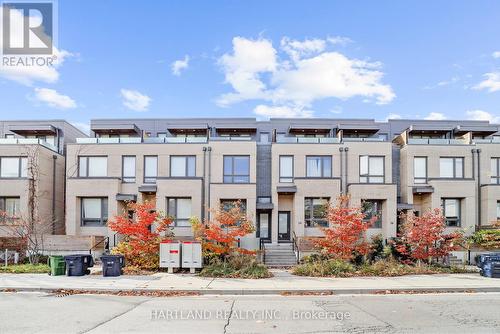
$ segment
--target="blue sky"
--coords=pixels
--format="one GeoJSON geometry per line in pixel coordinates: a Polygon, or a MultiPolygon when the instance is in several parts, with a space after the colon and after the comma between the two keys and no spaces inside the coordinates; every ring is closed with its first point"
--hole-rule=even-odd
{"type": "Polygon", "coordinates": [[[59,32],[58,47],[64,62],[49,73],[29,73],[7,74],[0,68],[0,119],[63,118],[75,123],[87,123],[90,118],[195,117],[311,117],[361,117],[382,120],[387,118],[484,119],[500,122],[500,1],[228,1],[80,1],[60,0],[58,4],[59,32]]]}

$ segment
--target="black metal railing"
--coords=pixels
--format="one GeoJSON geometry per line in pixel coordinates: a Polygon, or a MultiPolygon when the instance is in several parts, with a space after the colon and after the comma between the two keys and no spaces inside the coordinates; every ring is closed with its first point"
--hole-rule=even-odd
{"type": "Polygon", "coordinates": [[[97,243],[92,246],[91,247],[89,250],[89,254],[92,254],[92,250],[93,250],[98,246],[104,243],[104,248],[109,250],[109,243],[110,238],[108,236],[104,238],[97,243]],[[107,246],[108,248],[106,248],[107,246]]]}
{"type": "Polygon", "coordinates": [[[271,241],[269,239],[261,238],[259,240],[259,250],[261,251],[262,257],[262,262],[265,263],[265,243],[270,243],[271,241]]]}
{"type": "Polygon", "coordinates": [[[292,233],[292,248],[296,256],[297,265],[300,261],[300,252],[297,241],[298,240],[296,235],[294,231],[292,233]]]}

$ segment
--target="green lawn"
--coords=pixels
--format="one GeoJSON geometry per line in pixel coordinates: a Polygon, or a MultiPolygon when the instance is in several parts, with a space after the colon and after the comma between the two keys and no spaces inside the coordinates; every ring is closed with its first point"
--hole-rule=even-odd
{"type": "Polygon", "coordinates": [[[44,264],[33,265],[31,264],[20,264],[16,265],[8,265],[7,267],[3,266],[0,266],[0,273],[49,273],[50,269],[48,265],[44,264]]]}

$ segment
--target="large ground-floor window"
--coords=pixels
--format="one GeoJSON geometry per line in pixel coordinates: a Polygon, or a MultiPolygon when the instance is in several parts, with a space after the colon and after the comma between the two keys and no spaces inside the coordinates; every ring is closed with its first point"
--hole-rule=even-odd
{"type": "Polygon", "coordinates": [[[189,227],[190,223],[189,221],[192,214],[192,202],[191,198],[185,198],[187,197],[182,198],[178,197],[177,198],[171,197],[173,198],[167,198],[167,209],[168,215],[174,219],[174,226],[185,227],[189,227]]]}
{"type": "Polygon", "coordinates": [[[306,227],[327,227],[328,225],[327,217],[327,213],[329,198],[323,198],[317,197],[319,198],[308,197],[310,198],[305,198],[304,207],[305,216],[304,219],[306,227]]]}
{"type": "Polygon", "coordinates": [[[108,197],[85,197],[81,199],[81,226],[105,226],[107,222],[108,218],[108,197]]]}
{"type": "Polygon", "coordinates": [[[20,214],[20,198],[18,197],[0,197],[0,221],[3,221],[7,219],[18,218],[20,214]]]}
{"type": "Polygon", "coordinates": [[[382,209],[383,201],[381,200],[363,200],[362,203],[362,211],[365,215],[364,220],[366,221],[370,221],[375,217],[373,224],[369,227],[374,228],[381,228],[382,226],[382,209]]]}
{"type": "Polygon", "coordinates": [[[460,203],[461,205],[461,200],[457,198],[442,198],[442,206],[443,214],[446,220],[446,225],[452,227],[457,227],[461,226],[461,210],[460,203]]]}

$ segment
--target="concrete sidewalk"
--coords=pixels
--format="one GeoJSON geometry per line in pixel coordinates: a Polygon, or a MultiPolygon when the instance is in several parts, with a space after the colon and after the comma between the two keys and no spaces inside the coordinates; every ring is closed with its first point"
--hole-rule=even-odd
{"type": "Polygon", "coordinates": [[[23,291],[50,291],[60,289],[106,291],[154,290],[192,292],[203,294],[271,294],[298,293],[353,294],[393,292],[486,292],[500,292],[500,279],[495,279],[482,277],[478,274],[456,274],[418,275],[394,277],[321,278],[295,276],[284,270],[273,270],[275,277],[267,279],[242,279],[206,278],[188,274],[175,274],[159,273],[148,276],[133,276],[105,277],[94,275],[79,277],[58,276],[54,277],[44,274],[0,274],[0,290],[11,289],[23,291]]]}

